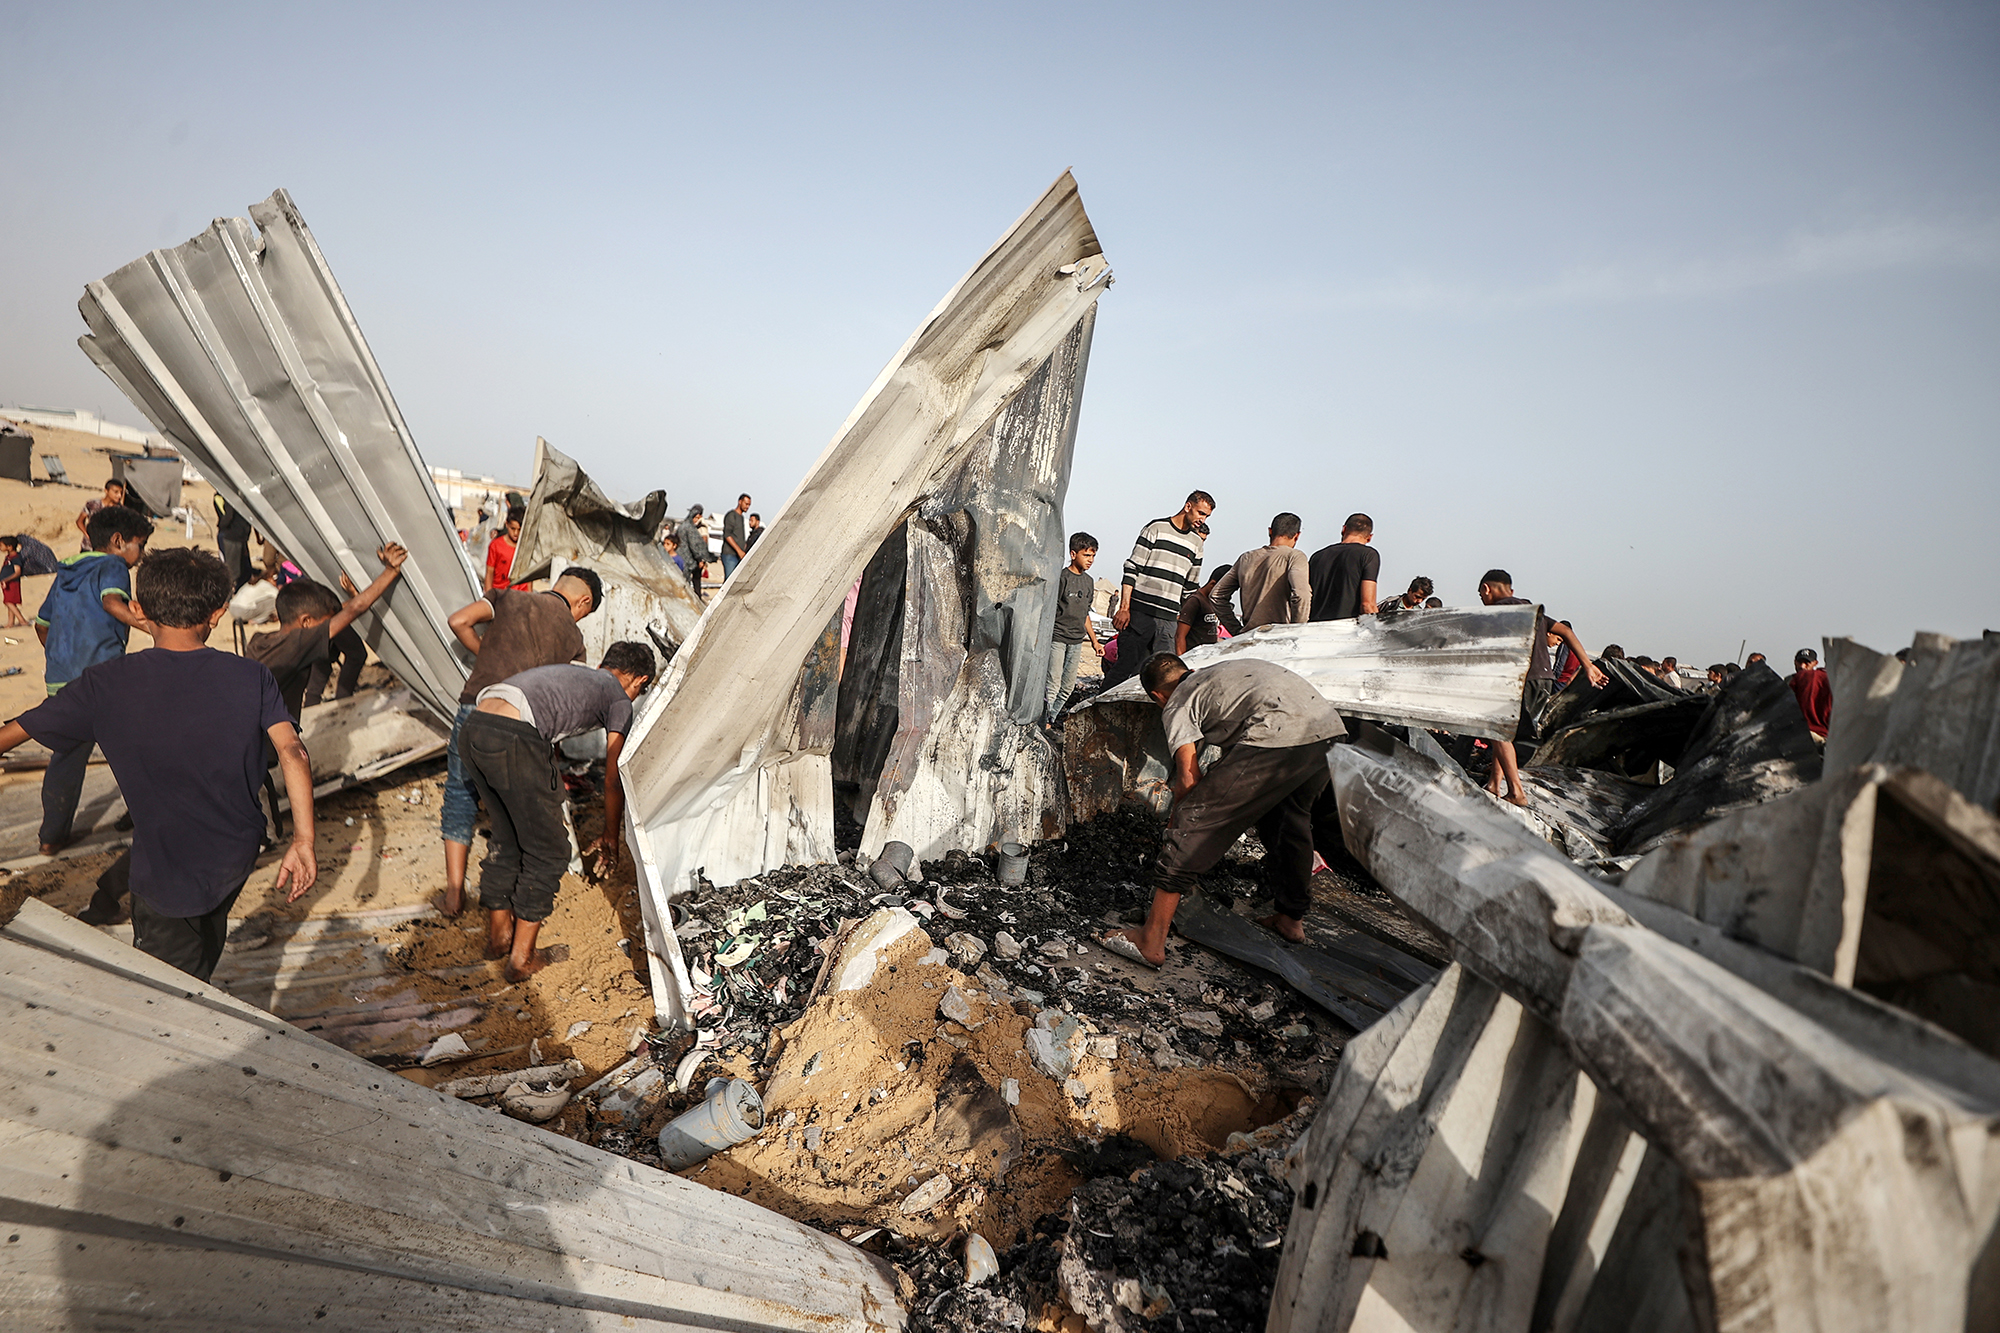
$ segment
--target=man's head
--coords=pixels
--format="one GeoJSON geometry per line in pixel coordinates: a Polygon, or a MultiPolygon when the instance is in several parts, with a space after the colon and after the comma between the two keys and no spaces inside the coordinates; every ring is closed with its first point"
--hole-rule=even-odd
{"type": "Polygon", "coordinates": [[[1712,683],[1720,684],[1724,682],[1728,674],[1728,669],[1726,665],[1717,663],[1710,666],[1706,671],[1707,679],[1712,683]]]}
{"type": "Polygon", "coordinates": [[[1080,572],[1087,572],[1094,562],[1099,548],[1099,542],[1093,535],[1080,530],[1070,536],[1068,545],[1072,566],[1080,572]]]}
{"type": "Polygon", "coordinates": [[[1678,668],[1678,664],[1677,657],[1669,655],[1663,658],[1660,664],[1663,670],[1667,672],[1676,672],[1678,668]]]}
{"type": "Polygon", "coordinates": [[[510,509],[507,515],[505,527],[506,535],[510,541],[518,542],[522,529],[525,513],[524,509],[510,509]]]}
{"type": "Polygon", "coordinates": [[[1482,575],[1478,587],[1478,594],[1483,605],[1491,605],[1514,595],[1511,574],[1503,569],[1493,568],[1482,575]]]}
{"type": "Polygon", "coordinates": [[[1816,667],[1818,660],[1816,650],[1804,648],[1795,653],[1794,664],[1796,670],[1804,670],[1816,667]]]}
{"type": "Polygon", "coordinates": [[[1357,512],[1349,515],[1342,525],[1342,542],[1371,542],[1374,526],[1372,518],[1365,513],[1357,512]]]}
{"type": "Polygon", "coordinates": [[[105,483],[103,499],[106,504],[123,504],[127,494],[127,485],[122,479],[112,478],[105,483]]]}
{"type": "Polygon", "coordinates": [[[1180,526],[1185,530],[1193,530],[1206,533],[1205,521],[1213,512],[1216,506],[1213,497],[1203,490],[1195,490],[1189,494],[1178,517],[1180,526]]]}
{"type": "Polygon", "coordinates": [[[1160,706],[1165,706],[1180,683],[1190,672],[1182,658],[1172,653],[1159,652],[1151,655],[1141,667],[1140,678],[1143,690],[1160,706]]]}
{"type": "Polygon", "coordinates": [[[740,494],[735,508],[740,512],[747,513],[752,502],[752,496],[747,493],[740,494]]]}
{"type": "Polygon", "coordinates": [[[1298,515],[1288,512],[1281,512],[1272,519],[1268,531],[1271,545],[1295,547],[1302,531],[1302,521],[1298,515]]]}
{"type": "Polygon", "coordinates": [[[1767,660],[1766,656],[1760,652],[1751,652],[1746,660],[1745,666],[1755,665],[1765,663],[1767,660]]]}
{"type": "Polygon", "coordinates": [[[747,521],[748,527],[752,530],[756,530],[762,528],[761,516],[753,511],[747,515],[747,521]]]}
{"type": "Polygon", "coordinates": [[[340,611],[342,600],[332,588],[310,579],[298,579],[280,589],[274,603],[274,610],[283,629],[315,626],[328,620],[340,611]]]}
{"type": "Polygon", "coordinates": [[[555,581],[552,590],[569,602],[574,620],[579,621],[587,616],[602,602],[601,580],[594,571],[581,567],[570,567],[555,581]]]}
{"type": "Polygon", "coordinates": [[[1203,587],[1204,591],[1211,589],[1225,576],[1229,573],[1233,566],[1226,563],[1219,566],[1212,571],[1203,587]]]}
{"type": "Polygon", "coordinates": [[[1408,606],[1414,607],[1420,605],[1434,593],[1434,582],[1429,577],[1419,576],[1412,580],[1403,599],[1408,606]]]}
{"type": "Polygon", "coordinates": [[[143,557],[146,543],[153,531],[153,524],[137,511],[118,504],[108,504],[90,517],[86,524],[86,536],[92,550],[113,554],[123,559],[128,566],[136,566],[143,557]]]}
{"type": "Polygon", "coordinates": [[[1441,609],[1444,605],[1440,597],[1433,596],[1426,599],[1423,606],[1427,609],[1441,609]]]}
{"type": "Polygon", "coordinates": [[[1626,658],[1625,650],[1619,645],[1614,643],[1606,646],[1601,655],[1602,659],[1609,659],[1622,660],[1626,658]]]}
{"type": "Polygon", "coordinates": [[[687,518],[691,520],[699,519],[705,515],[705,510],[703,505],[697,503],[692,505],[688,513],[687,518]]]}
{"type": "Polygon", "coordinates": [[[628,699],[634,699],[649,686],[655,674],[656,660],[652,648],[647,644],[635,641],[620,641],[609,646],[599,667],[617,678],[625,690],[628,699]]]}
{"type": "Polygon", "coordinates": [[[153,554],[138,568],[134,591],[135,611],[157,625],[170,628],[196,628],[211,632],[227,608],[233,589],[233,580],[221,560],[215,554],[191,548],[170,548],[153,554]]]}

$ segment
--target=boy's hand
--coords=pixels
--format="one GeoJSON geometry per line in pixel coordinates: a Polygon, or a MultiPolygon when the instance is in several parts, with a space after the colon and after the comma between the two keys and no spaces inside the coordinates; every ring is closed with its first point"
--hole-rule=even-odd
{"type": "Polygon", "coordinates": [[[597,873],[601,876],[614,872],[619,866],[623,840],[607,835],[596,840],[582,853],[586,861],[593,856],[597,857],[597,873]]]}
{"type": "Polygon", "coordinates": [[[286,898],[287,903],[295,902],[309,890],[316,880],[317,873],[315,851],[310,841],[293,840],[281,861],[275,887],[291,886],[286,898]]]}
{"type": "Polygon", "coordinates": [[[358,591],[350,576],[343,571],[340,577],[340,583],[344,592],[351,596],[357,595],[358,591]]]}
{"type": "Polygon", "coordinates": [[[378,557],[383,565],[388,568],[399,570],[407,558],[407,550],[397,543],[389,542],[378,549],[378,557]]]}

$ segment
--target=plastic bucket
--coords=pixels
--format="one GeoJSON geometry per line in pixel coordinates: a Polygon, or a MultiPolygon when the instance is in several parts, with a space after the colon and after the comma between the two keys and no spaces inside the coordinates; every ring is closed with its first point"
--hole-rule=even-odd
{"type": "Polygon", "coordinates": [[[657,1139],[665,1169],[677,1170],[686,1168],[723,1149],[751,1139],[763,1126],[762,1100],[752,1086],[741,1080],[711,1080],[706,1099],[662,1128],[657,1139]]]}
{"type": "Polygon", "coordinates": [[[892,841],[885,844],[880,854],[874,859],[869,868],[870,877],[883,889],[892,892],[901,888],[905,881],[905,877],[914,860],[914,849],[905,842],[892,841]]]}
{"type": "Polygon", "coordinates": [[[997,872],[998,880],[1002,885],[1019,885],[1024,883],[1028,862],[1027,850],[1023,845],[1012,842],[1001,843],[997,872]]]}

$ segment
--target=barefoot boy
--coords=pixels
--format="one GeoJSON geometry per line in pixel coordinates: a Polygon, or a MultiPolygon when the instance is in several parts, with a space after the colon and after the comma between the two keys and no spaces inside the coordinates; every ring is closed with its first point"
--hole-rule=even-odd
{"type": "MultiPolygon", "coordinates": [[[[130,628],[140,623],[131,603],[131,568],[141,562],[154,525],[137,511],[112,502],[92,511],[85,527],[89,550],[62,560],[34,624],[45,649],[45,684],[52,697],[93,665],[125,656],[130,628]]],[[[43,817],[39,834],[40,852],[49,856],[69,842],[92,747],[88,743],[55,752],[42,780],[43,817]]]]}
{"type": "MultiPolygon", "coordinates": [[[[1543,613],[1531,638],[1530,662],[1525,681],[1523,702],[1515,739],[1526,743],[1538,740],[1536,720],[1558,686],[1550,652],[1551,642],[1561,642],[1576,656],[1592,687],[1602,688],[1609,678],[1591,659],[1567,621],[1557,621],[1543,613]]],[[[1530,805],[1520,779],[1517,753],[1513,741],[1494,741],[1495,762],[1485,788],[1492,794],[1520,807],[1530,805]]],[[[1483,605],[1527,605],[1530,600],[1514,595],[1511,574],[1497,567],[1483,574],[1477,592],[1483,605]]]]}
{"type": "Polygon", "coordinates": [[[0,753],[32,737],[58,752],[100,745],[134,819],[132,847],[116,868],[129,875],[135,947],[201,980],[209,979],[222,953],[228,914],[257,861],[265,826],[257,797],[265,773],[267,740],[279,756],[294,814],[295,836],[279,867],[277,885],[289,887],[288,902],[301,897],[316,879],[310,765],[269,671],[259,663],[206,647],[206,641],[225,611],[234,586],[221,560],[205,551],[173,549],[153,554],[140,568],[132,608],[157,646],[93,665],[39,706],[0,728],[0,753]]]}
{"type": "Polygon", "coordinates": [[[1260,922],[1290,942],[1302,942],[1313,857],[1313,804],[1328,785],[1327,745],[1345,732],[1337,711],[1308,681],[1278,664],[1248,659],[1232,659],[1191,674],[1180,657],[1158,652],[1141,669],[1141,684],[1160,707],[1172,764],[1171,786],[1175,800],[1154,873],[1155,895],[1144,927],[1120,932],[1153,967],[1164,963],[1166,938],[1182,894],[1197,886],[1198,875],[1214,867],[1248,828],[1255,827],[1266,848],[1265,875],[1277,912],[1260,922]],[[1198,750],[1207,743],[1221,747],[1223,756],[1203,775],[1197,767],[1198,750]]]}
{"type": "Polygon", "coordinates": [[[1053,629],[1049,679],[1045,702],[1045,720],[1052,725],[1058,717],[1075,683],[1085,642],[1100,659],[1104,655],[1090,618],[1095,585],[1089,573],[1098,550],[1098,541],[1088,532],[1077,532],[1069,537],[1070,562],[1059,574],[1053,629]]]}
{"type": "Polygon", "coordinates": [[[607,732],[604,836],[585,852],[599,851],[605,868],[616,866],[620,846],[623,799],[617,763],[632,716],[632,702],[654,677],[655,658],[649,645],[621,641],[610,646],[599,669],[570,664],[535,667],[482,690],[458,738],[461,760],[492,820],[491,850],[481,867],[479,895],[489,912],[488,958],[507,958],[507,979],[516,982],[541,969],[549,959],[534,947],[541,923],[548,915],[570,856],[570,842],[563,811],[564,785],[557,765],[556,746],[562,739],[601,727],[607,732]]]}

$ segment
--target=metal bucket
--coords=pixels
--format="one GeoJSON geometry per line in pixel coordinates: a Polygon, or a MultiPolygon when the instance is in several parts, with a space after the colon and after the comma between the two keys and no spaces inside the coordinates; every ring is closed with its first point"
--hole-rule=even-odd
{"type": "Polygon", "coordinates": [[[662,1128],[657,1139],[665,1169],[678,1170],[694,1164],[723,1149],[751,1139],[763,1126],[762,1100],[752,1086],[739,1079],[713,1079],[707,1087],[707,1098],[662,1128]]]}
{"type": "Polygon", "coordinates": [[[1013,841],[1000,844],[997,874],[999,884],[1012,886],[1024,883],[1028,862],[1027,848],[1013,841]]]}
{"type": "Polygon", "coordinates": [[[881,852],[870,864],[869,875],[884,890],[893,892],[902,888],[907,874],[914,860],[914,850],[908,843],[892,841],[885,844],[881,852]]]}

